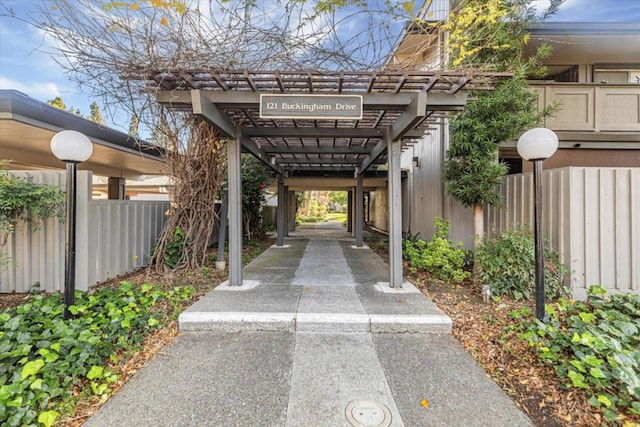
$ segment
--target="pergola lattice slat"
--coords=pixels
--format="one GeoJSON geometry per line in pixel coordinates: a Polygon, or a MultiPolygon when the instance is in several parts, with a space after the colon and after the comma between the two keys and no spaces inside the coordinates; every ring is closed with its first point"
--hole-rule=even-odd
{"type": "MultiPolygon", "coordinates": [[[[302,155],[309,160],[321,153],[309,151],[309,138],[315,138],[315,145],[325,153],[332,147],[342,145],[341,141],[350,138],[346,146],[360,147],[350,152],[342,149],[333,153],[345,156],[350,153],[356,156],[362,165],[361,173],[381,158],[386,158],[386,129],[391,129],[390,138],[402,141],[402,148],[409,147],[445,118],[462,109],[467,101],[467,94],[463,89],[490,89],[490,78],[505,78],[507,73],[480,74],[446,71],[421,71],[349,72],[329,73],[314,71],[227,71],[212,69],[176,69],[136,71],[135,76],[146,75],[150,86],[155,90],[158,102],[171,108],[190,110],[204,117],[228,137],[236,137],[234,124],[242,122],[243,148],[266,162],[276,153],[288,153],[302,155]],[[360,94],[363,98],[363,117],[358,120],[281,120],[259,118],[260,95],[263,94],[360,94]],[[299,144],[292,144],[284,138],[299,138],[299,144]],[[249,148],[248,140],[254,141],[249,148]]],[[[345,173],[354,167],[344,164],[345,173]]]]}

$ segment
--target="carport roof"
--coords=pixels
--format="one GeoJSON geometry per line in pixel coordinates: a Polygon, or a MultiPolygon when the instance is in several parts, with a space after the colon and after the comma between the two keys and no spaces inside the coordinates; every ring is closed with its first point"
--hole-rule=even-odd
{"type": "Polygon", "coordinates": [[[13,90],[0,90],[0,158],[11,159],[10,167],[17,169],[64,169],[64,163],[56,158],[50,151],[50,141],[53,135],[62,130],[75,130],[81,132],[90,138],[94,145],[94,152],[88,161],[80,164],[78,168],[91,170],[98,175],[136,179],[143,175],[159,175],[165,163],[161,150],[157,147],[146,143],[140,143],[125,133],[98,124],[31,98],[24,94],[13,90]]]}
{"type": "Polygon", "coordinates": [[[218,70],[213,68],[189,69],[139,69],[124,78],[146,80],[160,103],[171,108],[192,111],[220,130],[226,137],[239,139],[245,151],[250,152],[279,173],[289,175],[313,172],[366,170],[373,165],[386,162],[387,140],[400,141],[405,149],[464,106],[467,102],[469,89],[491,89],[491,79],[509,77],[510,73],[470,73],[447,71],[417,71],[351,72],[218,70]],[[271,119],[259,117],[260,97],[264,94],[328,95],[361,95],[363,99],[362,119],[271,119]]]}

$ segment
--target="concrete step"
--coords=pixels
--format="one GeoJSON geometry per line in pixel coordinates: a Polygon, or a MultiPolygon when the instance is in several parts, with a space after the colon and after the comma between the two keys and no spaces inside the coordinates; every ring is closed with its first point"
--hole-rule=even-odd
{"type": "Polygon", "coordinates": [[[444,314],[363,314],[341,313],[294,313],[272,312],[211,312],[185,311],[179,317],[179,326],[181,331],[223,331],[230,332],[253,331],[357,333],[437,333],[451,334],[452,320],[444,314]]]}

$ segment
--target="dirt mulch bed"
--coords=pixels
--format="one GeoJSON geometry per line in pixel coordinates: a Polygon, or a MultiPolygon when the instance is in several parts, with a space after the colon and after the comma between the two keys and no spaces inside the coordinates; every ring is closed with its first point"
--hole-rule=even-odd
{"type": "Polygon", "coordinates": [[[508,316],[510,312],[520,310],[526,305],[533,309],[532,303],[509,300],[486,303],[481,298],[480,287],[469,284],[455,286],[433,283],[415,273],[406,278],[417,286],[448,315],[452,318],[454,336],[485,370],[490,377],[500,386],[531,419],[536,426],[600,426],[604,419],[600,413],[589,405],[583,393],[574,389],[570,391],[563,388],[552,367],[539,364],[535,350],[526,343],[518,339],[518,333],[510,329],[517,321],[508,316]]]}
{"type": "Polygon", "coordinates": [[[11,308],[14,308],[18,306],[28,302],[32,298],[32,294],[12,293],[4,293],[0,295],[0,311],[11,308]]]}

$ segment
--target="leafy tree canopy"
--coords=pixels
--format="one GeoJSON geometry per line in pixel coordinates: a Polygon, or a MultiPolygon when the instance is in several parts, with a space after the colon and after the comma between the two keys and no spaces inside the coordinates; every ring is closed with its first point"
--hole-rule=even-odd
{"type": "Polygon", "coordinates": [[[90,115],[89,120],[99,124],[103,124],[103,119],[101,114],[99,105],[95,101],[91,103],[90,108],[90,115]]]}
{"type": "MultiPolygon", "coordinates": [[[[459,18],[445,25],[452,33],[452,65],[472,68],[514,72],[514,78],[496,82],[495,90],[474,93],[475,100],[469,103],[463,112],[450,122],[450,146],[447,152],[443,172],[447,192],[466,206],[489,204],[498,205],[501,201],[497,186],[507,171],[507,166],[498,162],[498,144],[504,141],[513,140],[523,131],[539,124],[542,118],[550,114],[556,106],[538,109],[537,93],[527,86],[526,76],[546,74],[542,60],[550,55],[551,49],[543,44],[532,57],[525,57],[524,48],[530,39],[522,19],[532,19],[525,6],[532,2],[523,0],[467,0],[464,7],[459,11],[459,18]],[[458,38],[458,34],[471,29],[478,31],[467,33],[465,40],[458,38]]],[[[554,1],[554,8],[560,3],[554,1]]]]}

